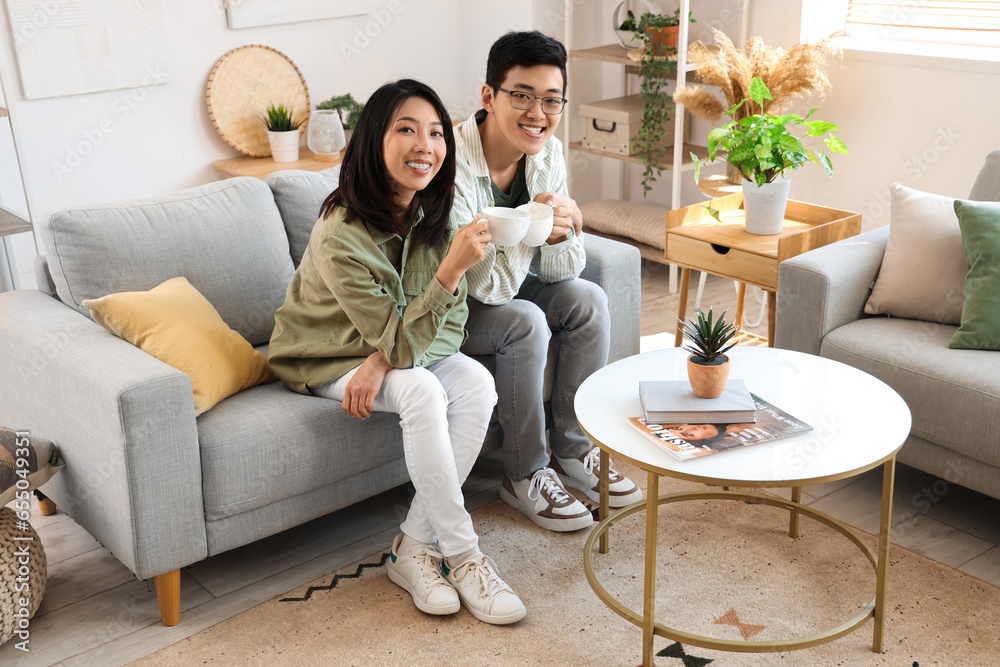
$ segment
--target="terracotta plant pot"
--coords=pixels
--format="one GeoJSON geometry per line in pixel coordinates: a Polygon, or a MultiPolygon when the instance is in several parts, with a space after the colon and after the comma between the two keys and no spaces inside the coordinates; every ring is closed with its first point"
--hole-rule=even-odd
{"type": "Polygon", "coordinates": [[[693,393],[700,398],[715,398],[721,395],[726,387],[731,365],[728,356],[722,355],[718,359],[725,359],[721,363],[710,365],[701,364],[694,361],[694,355],[689,355],[687,364],[688,374],[693,393]]]}
{"type": "Polygon", "coordinates": [[[646,33],[650,36],[653,45],[660,45],[670,47],[677,47],[679,32],[679,26],[669,26],[671,27],[657,28],[646,27],[646,33]]]}

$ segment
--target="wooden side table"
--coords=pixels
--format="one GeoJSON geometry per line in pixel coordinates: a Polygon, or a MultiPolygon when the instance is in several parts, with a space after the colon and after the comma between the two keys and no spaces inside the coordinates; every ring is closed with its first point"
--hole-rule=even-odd
{"type": "Polygon", "coordinates": [[[304,147],[300,147],[299,160],[287,163],[277,163],[270,157],[258,158],[245,156],[216,161],[212,163],[215,168],[230,177],[241,176],[248,176],[263,179],[266,175],[275,171],[292,169],[314,171],[322,171],[341,164],[344,150],[331,161],[318,161],[309,149],[304,147]]]}
{"type": "MultiPolygon", "coordinates": [[[[860,214],[793,200],[788,201],[782,232],[772,235],[756,235],[747,233],[744,228],[745,219],[742,192],[714,199],[712,207],[720,211],[720,223],[710,216],[703,202],[668,212],[665,255],[668,262],[681,266],[679,307],[678,318],[686,317],[688,288],[692,269],[732,279],[739,283],[737,311],[734,319],[738,327],[742,326],[747,283],[767,291],[768,298],[768,346],[773,347],[778,268],[782,261],[808,251],[859,234],[861,226],[860,214]]],[[[674,345],[680,347],[683,337],[681,326],[678,322],[674,345]]],[[[745,337],[763,342],[760,337],[743,333],[745,337]]]]}

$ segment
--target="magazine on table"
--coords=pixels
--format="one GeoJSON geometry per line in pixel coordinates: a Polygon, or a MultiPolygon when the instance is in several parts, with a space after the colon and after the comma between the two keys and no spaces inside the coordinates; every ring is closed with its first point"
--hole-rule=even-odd
{"type": "Polygon", "coordinates": [[[811,426],[797,419],[751,392],[756,408],[756,421],[748,423],[716,424],[661,424],[648,422],[642,417],[627,417],[628,423],[640,433],[678,460],[686,460],[785,437],[812,430],[811,426]]]}

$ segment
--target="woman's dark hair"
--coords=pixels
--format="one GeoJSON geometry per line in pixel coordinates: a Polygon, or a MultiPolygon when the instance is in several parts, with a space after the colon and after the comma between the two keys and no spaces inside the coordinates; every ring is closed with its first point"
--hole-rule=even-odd
{"type": "Polygon", "coordinates": [[[495,89],[501,86],[510,70],[516,66],[531,67],[542,65],[551,65],[559,68],[563,78],[563,96],[566,95],[567,74],[566,70],[567,52],[562,43],[538,31],[527,31],[525,32],[509,32],[499,38],[492,46],[488,55],[486,75],[486,84],[495,89]]]}
{"type": "Polygon", "coordinates": [[[346,222],[358,219],[380,232],[406,235],[411,221],[405,219],[406,208],[397,204],[392,195],[395,186],[386,168],[383,141],[402,103],[412,97],[419,97],[431,103],[440,118],[447,151],[437,174],[418,196],[425,217],[416,229],[413,240],[429,246],[436,246],[448,240],[449,218],[453,202],[453,192],[456,169],[455,144],[451,119],[438,95],[427,85],[411,79],[404,79],[382,86],[371,95],[360,114],[353,136],[347,147],[341,168],[339,186],[321,205],[320,218],[329,215],[336,206],[347,208],[346,222]]]}

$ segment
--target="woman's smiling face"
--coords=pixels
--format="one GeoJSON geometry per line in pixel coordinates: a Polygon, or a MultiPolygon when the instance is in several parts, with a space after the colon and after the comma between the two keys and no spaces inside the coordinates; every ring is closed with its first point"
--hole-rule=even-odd
{"type": "Polygon", "coordinates": [[[405,207],[409,205],[415,193],[427,187],[439,171],[447,152],[442,122],[433,105],[423,98],[414,96],[404,101],[398,108],[390,126],[383,139],[383,146],[386,168],[393,182],[396,202],[405,207]]]}

